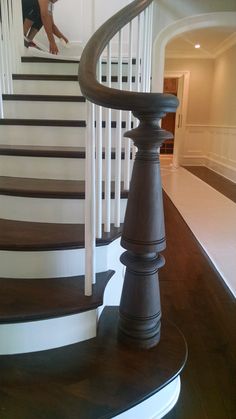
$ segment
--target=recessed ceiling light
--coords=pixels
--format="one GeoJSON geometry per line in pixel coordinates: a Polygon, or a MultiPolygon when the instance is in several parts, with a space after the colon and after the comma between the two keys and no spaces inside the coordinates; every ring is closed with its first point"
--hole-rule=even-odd
{"type": "Polygon", "coordinates": [[[195,48],[198,49],[200,48],[200,44],[195,44],[195,48]]]}

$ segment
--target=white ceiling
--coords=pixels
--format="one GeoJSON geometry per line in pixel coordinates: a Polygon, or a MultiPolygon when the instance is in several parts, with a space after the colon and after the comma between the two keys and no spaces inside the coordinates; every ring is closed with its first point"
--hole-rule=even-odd
{"type": "Polygon", "coordinates": [[[202,29],[186,32],[180,36],[175,37],[167,44],[166,51],[166,58],[178,58],[182,57],[197,58],[215,58],[223,52],[235,44],[236,44],[236,26],[234,27],[214,27],[210,28],[202,29]],[[201,45],[201,49],[195,49],[194,45],[198,43],[201,45]]]}

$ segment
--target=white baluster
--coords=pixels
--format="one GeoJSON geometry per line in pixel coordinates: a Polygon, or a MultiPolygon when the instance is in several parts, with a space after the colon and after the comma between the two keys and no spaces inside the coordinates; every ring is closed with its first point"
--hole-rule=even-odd
{"type": "Polygon", "coordinates": [[[2,37],[2,23],[0,19],[0,117],[3,118],[4,116],[3,107],[2,94],[4,90],[5,86],[4,85],[5,80],[4,79],[4,72],[5,70],[3,58],[3,49],[2,42],[3,44],[2,37]]]}
{"type": "MultiPolygon", "coordinates": [[[[121,128],[122,120],[122,110],[116,111],[117,117],[116,141],[115,154],[115,227],[120,227],[120,210],[121,178],[121,162],[122,154],[121,156],[122,151],[121,147],[122,139],[122,126],[121,128]]],[[[123,63],[122,47],[123,39],[122,29],[119,33],[119,42],[118,65],[118,86],[119,90],[122,90],[122,79],[123,71],[122,73],[123,63]]]]}
{"type": "Polygon", "coordinates": [[[88,113],[87,122],[86,154],[86,173],[85,204],[85,296],[92,296],[92,284],[95,283],[95,214],[95,210],[96,206],[95,201],[95,129],[94,125],[95,121],[95,105],[89,102],[87,104],[88,113]]]}
{"type": "MultiPolygon", "coordinates": [[[[102,235],[102,148],[103,144],[102,125],[102,106],[96,106],[96,237],[101,239],[102,235]]],[[[101,83],[101,71],[102,61],[100,57],[98,68],[98,79],[101,83]]]]}
{"type": "MultiPolygon", "coordinates": [[[[1,78],[0,81],[0,118],[4,118],[3,104],[2,95],[2,87],[1,78]]],[[[0,65],[0,71],[2,71],[2,67],[0,65]]]]}
{"type": "MultiPolygon", "coordinates": [[[[130,160],[131,142],[129,138],[126,138],[125,145],[125,159],[124,166],[125,164],[124,177],[124,189],[127,190],[129,189],[130,179],[130,171],[131,169],[130,164],[130,160]]],[[[129,27],[129,41],[128,62],[128,91],[132,91],[132,64],[133,36],[133,26],[132,22],[130,22],[129,27]]],[[[132,116],[130,110],[128,113],[127,111],[126,125],[126,129],[127,131],[131,130],[132,116]]]]}
{"type": "Polygon", "coordinates": [[[3,57],[5,64],[5,69],[6,93],[13,93],[12,74],[12,66],[10,48],[10,39],[9,24],[8,3],[5,1],[1,0],[2,21],[3,41],[3,57]]]}
{"type": "MultiPolygon", "coordinates": [[[[111,216],[111,109],[106,109],[105,114],[106,112],[106,129],[105,127],[106,132],[105,157],[105,219],[104,228],[105,232],[110,232],[111,216]]],[[[107,47],[107,83],[108,87],[111,87],[111,43],[109,43],[107,47]]]]}
{"type": "Polygon", "coordinates": [[[14,38],[15,38],[14,33],[15,33],[15,29],[13,19],[13,15],[12,0],[8,0],[8,11],[9,31],[9,50],[8,52],[10,56],[11,64],[11,70],[12,72],[16,72],[16,49],[17,45],[14,38]]]}
{"type": "Polygon", "coordinates": [[[152,40],[153,34],[153,3],[149,6],[148,11],[148,40],[147,59],[147,92],[150,92],[151,90],[151,78],[152,58],[152,46],[153,38],[152,40]]]}
{"type": "Polygon", "coordinates": [[[15,41],[16,45],[16,55],[17,53],[16,59],[17,71],[20,71],[21,67],[21,57],[24,53],[24,41],[23,24],[22,7],[21,0],[13,0],[14,7],[13,8],[13,19],[15,31],[14,36],[15,41]]]}

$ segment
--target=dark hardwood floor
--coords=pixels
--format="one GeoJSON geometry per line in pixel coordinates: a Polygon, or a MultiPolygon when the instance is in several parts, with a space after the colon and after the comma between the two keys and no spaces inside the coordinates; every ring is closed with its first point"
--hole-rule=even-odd
{"type": "Polygon", "coordinates": [[[219,275],[214,269],[188,227],[168,197],[164,195],[167,241],[167,248],[164,254],[167,263],[160,271],[160,283],[163,315],[173,321],[181,330],[184,334],[189,347],[189,357],[182,375],[182,388],[180,398],[172,412],[166,415],[165,419],[236,419],[236,306],[234,298],[219,275]]]}
{"type": "Polygon", "coordinates": [[[220,175],[204,166],[185,166],[184,168],[205,182],[224,195],[236,203],[236,183],[233,182],[220,175]]]}

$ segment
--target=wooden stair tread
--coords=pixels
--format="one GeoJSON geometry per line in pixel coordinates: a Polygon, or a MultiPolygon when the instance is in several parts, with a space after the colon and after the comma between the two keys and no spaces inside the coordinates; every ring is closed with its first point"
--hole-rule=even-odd
{"type": "MultiPolygon", "coordinates": [[[[30,222],[0,219],[0,250],[19,251],[37,251],[78,249],[84,247],[84,224],[73,224],[51,223],[30,222]]],[[[101,239],[97,239],[96,246],[109,244],[120,236],[122,231],[122,227],[118,228],[112,226],[110,234],[103,232],[101,239]]]]}
{"type": "Polygon", "coordinates": [[[0,403],[0,409],[4,414],[4,419],[22,418],[27,419],[40,419],[44,417],[50,419],[60,418],[65,419],[73,418],[86,419],[105,419],[112,418],[143,401],[157,392],[179,375],[186,361],[186,344],[184,338],[175,326],[167,322],[163,322],[161,342],[157,346],[148,351],[139,350],[125,347],[117,342],[117,308],[105,308],[99,322],[98,337],[66,347],[35,353],[0,357],[1,378],[0,383],[1,398],[0,403]]]}
{"type": "Polygon", "coordinates": [[[80,60],[76,59],[75,60],[71,59],[60,59],[56,57],[54,58],[42,57],[26,56],[22,56],[21,58],[21,62],[36,63],[50,63],[54,64],[61,63],[66,63],[79,64],[80,60]]]}
{"type": "MultiPolygon", "coordinates": [[[[10,118],[4,118],[0,119],[0,125],[9,125],[30,126],[53,126],[74,127],[86,127],[86,121],[84,120],[74,120],[66,119],[68,120],[56,119],[42,119],[10,118]]],[[[116,128],[117,126],[117,122],[115,121],[111,121],[111,128],[116,128]]],[[[123,127],[121,128],[126,128],[126,121],[122,121],[121,126],[123,127]]],[[[102,127],[104,128],[106,125],[106,121],[102,121],[102,127]]],[[[133,121],[130,126],[133,127],[133,121]]]]}
{"type": "MultiPolygon", "coordinates": [[[[0,194],[5,195],[28,197],[42,198],[67,199],[85,199],[85,181],[79,180],[70,180],[48,179],[26,178],[20,177],[16,177],[0,176],[0,194]]],[[[121,198],[128,198],[128,191],[124,190],[122,186],[122,182],[121,189],[121,198]]],[[[114,198],[115,185],[113,181],[111,184],[111,198],[114,198]]]]}
{"type": "Polygon", "coordinates": [[[45,119],[13,118],[4,118],[0,119],[0,125],[9,125],[30,126],[52,126],[73,127],[86,127],[86,121],[84,120],[74,120],[66,119],[68,120],[56,119],[45,119]]]}
{"type": "Polygon", "coordinates": [[[30,80],[49,81],[65,81],[78,82],[78,76],[76,75],[66,75],[60,74],[62,75],[43,74],[22,73],[20,74],[13,74],[13,80],[30,80]]]}
{"type": "Polygon", "coordinates": [[[76,102],[83,103],[86,101],[85,97],[84,97],[80,95],[55,95],[49,94],[51,95],[39,94],[3,94],[2,97],[4,101],[34,101],[65,102],[76,102]]]}
{"type": "Polygon", "coordinates": [[[2,144],[0,147],[0,155],[24,156],[47,157],[53,157],[76,158],[85,158],[85,147],[80,147],[48,146],[44,146],[22,145],[12,145],[2,144]]]}
{"type": "MultiPolygon", "coordinates": [[[[21,62],[27,62],[46,63],[75,63],[79,64],[80,60],[74,59],[60,59],[56,57],[55,58],[41,57],[26,56],[22,56],[21,58],[21,62]]],[[[118,64],[118,61],[113,59],[111,62],[113,64],[118,64]]],[[[136,63],[136,59],[134,58],[132,58],[132,64],[135,65],[136,63]]],[[[102,62],[102,64],[107,63],[107,61],[103,59],[102,62]]],[[[122,63],[128,65],[128,61],[127,60],[122,63]]]]}
{"type": "Polygon", "coordinates": [[[89,297],[84,296],[84,276],[79,276],[60,278],[34,279],[20,279],[0,278],[0,323],[7,323],[31,321],[42,319],[52,318],[75,314],[94,309],[103,304],[103,294],[106,286],[115,271],[109,271],[96,274],[96,284],[93,285],[93,295],[89,297]]]}
{"type": "Polygon", "coordinates": [[[71,199],[85,199],[85,182],[77,180],[68,180],[46,179],[27,178],[15,177],[0,176],[0,194],[17,196],[51,198],[60,199],[64,198],[71,199]]]}
{"type": "MultiPolygon", "coordinates": [[[[84,159],[85,157],[85,147],[81,147],[49,146],[45,146],[23,145],[16,145],[0,144],[0,155],[22,156],[41,157],[77,158],[84,159]]],[[[111,158],[115,160],[115,149],[112,149],[111,154],[111,158]]],[[[124,151],[121,152],[121,158],[124,159],[125,155],[124,151]]],[[[103,158],[105,158],[105,151],[102,152],[103,158]]],[[[130,158],[133,157],[131,153],[130,158]]]]}
{"type": "MultiPolygon", "coordinates": [[[[13,80],[26,80],[57,81],[69,81],[78,82],[78,76],[76,75],[66,75],[60,74],[56,75],[46,74],[29,74],[23,73],[25,74],[13,74],[13,80]]],[[[118,76],[111,76],[111,82],[113,83],[117,83],[118,81],[118,76]]],[[[122,76],[122,81],[123,83],[127,83],[129,78],[127,77],[129,76],[122,76]]],[[[107,76],[102,76],[102,81],[104,84],[107,80],[107,76]]],[[[135,76],[132,76],[132,83],[135,83],[135,76]]]]}

